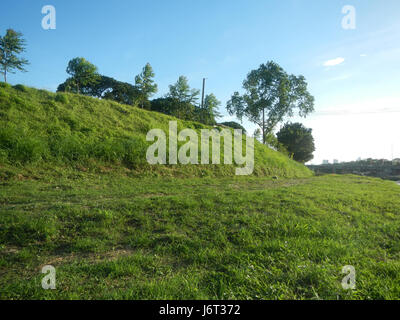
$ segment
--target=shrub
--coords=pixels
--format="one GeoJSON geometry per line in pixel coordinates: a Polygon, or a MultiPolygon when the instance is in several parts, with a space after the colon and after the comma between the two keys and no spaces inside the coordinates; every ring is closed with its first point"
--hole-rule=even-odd
{"type": "Polygon", "coordinates": [[[79,161],[87,158],[88,154],[88,149],[86,143],[74,135],[67,135],[65,136],[55,136],[50,138],[49,143],[52,156],[57,159],[64,161],[79,161]]]}
{"type": "Polygon", "coordinates": [[[122,140],[118,141],[123,144],[124,150],[123,160],[124,164],[130,167],[134,167],[134,166],[139,164],[145,162],[145,156],[146,152],[147,144],[144,140],[136,138],[131,139],[122,140]]]}
{"type": "Polygon", "coordinates": [[[17,130],[13,128],[8,127],[0,129],[0,150],[2,149],[3,158],[7,153],[8,157],[8,160],[14,162],[23,163],[34,162],[40,160],[48,155],[48,148],[46,142],[39,138],[30,136],[21,130],[17,130]]]}
{"type": "Polygon", "coordinates": [[[27,92],[27,89],[24,85],[20,84],[16,84],[18,85],[13,86],[14,89],[22,92],[27,92]]]}
{"type": "Polygon", "coordinates": [[[61,93],[57,93],[57,94],[55,98],[56,101],[61,103],[66,104],[68,103],[68,98],[66,94],[61,93]]]}
{"type": "Polygon", "coordinates": [[[12,86],[9,84],[4,82],[0,82],[0,88],[9,88],[12,86]]]}

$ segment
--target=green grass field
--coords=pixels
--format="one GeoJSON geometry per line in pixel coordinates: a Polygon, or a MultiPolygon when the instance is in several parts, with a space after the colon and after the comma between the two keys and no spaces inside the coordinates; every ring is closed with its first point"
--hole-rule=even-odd
{"type": "MultiPolygon", "coordinates": [[[[146,133],[151,128],[167,128],[168,121],[176,119],[160,114],[78,95],[50,93],[46,91],[0,83],[0,299],[400,299],[400,187],[393,182],[355,176],[314,176],[307,168],[260,144],[256,144],[254,176],[234,177],[234,166],[151,166],[145,163],[146,133]],[[43,265],[53,265],[56,269],[56,290],[44,290],[41,285],[43,265]],[[344,290],[341,285],[344,265],[353,265],[356,271],[356,290],[344,290]]],[[[206,127],[198,123],[178,121],[179,128],[189,127],[198,130],[206,127]]]]}
{"type": "Polygon", "coordinates": [[[138,179],[110,174],[71,173],[68,177],[58,178],[15,180],[1,184],[0,244],[0,298],[15,299],[398,299],[400,295],[400,187],[393,182],[354,176],[326,176],[298,179],[242,178],[211,178],[177,179],[160,178],[138,179]],[[44,290],[41,286],[41,267],[48,263],[56,268],[57,290],[44,290]],[[341,268],[346,265],[353,265],[356,270],[356,290],[343,290],[341,286],[341,268]]]}

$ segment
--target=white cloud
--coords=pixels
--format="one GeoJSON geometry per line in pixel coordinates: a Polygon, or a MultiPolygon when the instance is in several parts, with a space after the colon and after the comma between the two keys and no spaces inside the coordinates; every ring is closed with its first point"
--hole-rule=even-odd
{"type": "Polygon", "coordinates": [[[345,60],[345,59],[341,57],[337,57],[339,58],[332,59],[324,62],[323,65],[327,67],[334,66],[338,65],[344,62],[345,60]]]}

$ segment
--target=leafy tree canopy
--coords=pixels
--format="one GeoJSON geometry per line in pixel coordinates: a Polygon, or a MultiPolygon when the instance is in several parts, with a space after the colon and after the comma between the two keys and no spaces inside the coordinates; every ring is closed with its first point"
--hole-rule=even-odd
{"type": "Polygon", "coordinates": [[[253,137],[257,140],[260,141],[261,139],[261,130],[258,128],[256,128],[253,133],[253,137]]]}
{"type": "Polygon", "coordinates": [[[202,122],[206,124],[213,125],[216,123],[216,118],[220,118],[221,116],[218,109],[221,104],[221,103],[216,97],[213,93],[207,94],[204,100],[204,104],[203,109],[198,111],[201,113],[200,118],[200,122],[202,122]]]}
{"type": "Polygon", "coordinates": [[[140,74],[135,77],[135,85],[140,93],[141,95],[141,104],[140,102],[142,109],[144,106],[145,102],[147,102],[149,98],[150,97],[157,92],[158,88],[157,89],[157,84],[155,84],[153,79],[155,75],[151,66],[149,63],[147,63],[140,74]]]}
{"type": "MultiPolygon", "coordinates": [[[[80,93],[88,95],[99,98],[109,99],[121,103],[130,105],[134,105],[138,103],[140,95],[140,93],[136,87],[128,83],[118,81],[112,78],[100,75],[98,81],[91,83],[87,84],[80,88],[80,93]]],[[[77,93],[77,89],[75,86],[75,82],[72,78],[68,78],[66,81],[58,86],[57,91],[59,92],[65,91],[77,93]]]]}
{"type": "Polygon", "coordinates": [[[223,122],[218,124],[222,125],[236,129],[241,129],[244,134],[246,134],[246,130],[243,126],[236,122],[232,121],[228,122],[223,122]]]}
{"type": "Polygon", "coordinates": [[[4,82],[7,82],[7,73],[14,73],[18,70],[24,72],[26,72],[25,66],[30,63],[25,59],[17,56],[26,50],[26,41],[22,37],[22,33],[15,31],[11,29],[8,29],[3,37],[0,36],[0,72],[4,77],[4,82]]]}
{"type": "Polygon", "coordinates": [[[100,80],[100,76],[97,72],[97,67],[85,59],[80,57],[78,57],[69,61],[66,71],[71,77],[68,82],[70,89],[76,90],[77,93],[80,93],[80,88],[89,87],[94,85],[100,80]]]}
{"type": "Polygon", "coordinates": [[[285,147],[289,154],[293,156],[293,159],[299,162],[304,163],[309,161],[314,158],[312,154],[315,150],[314,140],[312,134],[312,129],[304,127],[301,123],[286,123],[282,128],[277,134],[277,138],[279,142],[285,147]]]}
{"type": "Polygon", "coordinates": [[[300,116],[304,117],[314,110],[314,98],[307,90],[307,84],[303,76],[288,75],[277,63],[270,61],[265,64],[261,64],[259,68],[251,71],[243,82],[244,94],[240,96],[239,92],[235,92],[227,103],[227,109],[229,114],[237,116],[240,120],[245,116],[252,122],[257,124],[261,128],[264,144],[266,141],[266,136],[271,133],[278,123],[282,121],[285,117],[292,117],[294,114],[294,110],[298,109],[300,116]]]}
{"type": "Polygon", "coordinates": [[[188,83],[188,79],[184,76],[180,76],[178,80],[174,85],[170,85],[169,88],[169,93],[167,96],[176,100],[180,102],[194,104],[197,102],[200,91],[200,90],[195,89],[191,89],[188,83]]]}

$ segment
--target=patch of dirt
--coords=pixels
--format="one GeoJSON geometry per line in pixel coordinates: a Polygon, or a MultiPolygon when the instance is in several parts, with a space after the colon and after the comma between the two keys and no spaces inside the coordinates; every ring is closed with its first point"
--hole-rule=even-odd
{"type": "Polygon", "coordinates": [[[20,250],[21,249],[15,246],[8,246],[2,249],[0,249],[0,252],[4,254],[15,254],[19,252],[20,250]]]}
{"type": "Polygon", "coordinates": [[[131,249],[119,249],[115,250],[102,253],[78,254],[73,253],[71,254],[51,257],[42,265],[39,267],[41,268],[45,265],[58,265],[70,262],[76,259],[76,258],[83,259],[86,261],[96,262],[104,260],[114,260],[120,257],[124,256],[128,256],[134,253],[135,251],[131,249]]]}

